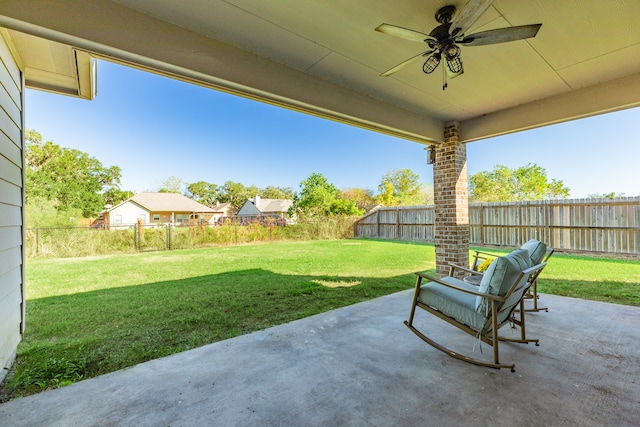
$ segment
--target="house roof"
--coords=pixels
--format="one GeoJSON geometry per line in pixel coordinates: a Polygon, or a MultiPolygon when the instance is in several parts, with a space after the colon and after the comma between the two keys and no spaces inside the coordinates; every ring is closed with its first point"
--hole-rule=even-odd
{"type": "Polygon", "coordinates": [[[275,213],[286,212],[291,207],[293,203],[291,200],[283,199],[267,199],[259,198],[257,206],[254,200],[248,200],[254,204],[259,211],[263,213],[275,213]]]}
{"type": "Polygon", "coordinates": [[[228,202],[226,203],[224,203],[216,205],[213,209],[214,212],[219,213],[225,213],[229,210],[234,208],[233,207],[232,203],[228,202]]]}
{"type": "Polygon", "coordinates": [[[144,192],[135,195],[123,203],[131,201],[139,205],[150,212],[186,212],[209,213],[213,213],[217,211],[207,206],[197,202],[181,194],[173,193],[166,193],[144,192]]]}

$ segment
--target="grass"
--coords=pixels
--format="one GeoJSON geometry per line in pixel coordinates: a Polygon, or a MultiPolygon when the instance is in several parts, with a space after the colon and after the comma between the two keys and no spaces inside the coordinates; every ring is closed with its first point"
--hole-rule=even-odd
{"type": "MultiPolygon", "coordinates": [[[[0,392],[0,401],[26,395],[120,369],[153,359],[409,288],[414,285],[413,271],[435,270],[434,245],[370,240],[334,240],[327,241],[290,242],[79,258],[28,260],[26,267],[27,283],[27,319],[25,336],[18,349],[18,356],[12,372],[0,392]]],[[[581,298],[640,306],[640,263],[630,261],[577,257],[555,254],[539,281],[539,291],[581,298]]]]}
{"type": "Polygon", "coordinates": [[[171,354],[409,288],[414,284],[413,271],[435,268],[435,255],[432,245],[344,240],[328,241],[290,242],[71,259],[36,259],[27,261],[27,319],[25,336],[19,347],[16,363],[0,399],[30,394],[127,367],[141,362],[171,354]]]}

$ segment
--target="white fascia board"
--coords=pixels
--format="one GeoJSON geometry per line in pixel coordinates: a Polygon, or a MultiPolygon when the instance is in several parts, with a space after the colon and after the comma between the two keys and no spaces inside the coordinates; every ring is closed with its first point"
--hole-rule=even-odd
{"type": "Polygon", "coordinates": [[[640,106],[640,72],[632,75],[558,95],[537,101],[466,120],[460,122],[460,134],[461,142],[470,142],[535,128],[640,106]]]}

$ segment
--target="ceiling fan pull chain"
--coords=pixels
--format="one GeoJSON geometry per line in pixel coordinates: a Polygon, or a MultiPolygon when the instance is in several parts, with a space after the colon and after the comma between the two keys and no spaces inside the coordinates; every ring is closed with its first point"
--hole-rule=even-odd
{"type": "Polygon", "coordinates": [[[448,86],[447,81],[447,76],[446,72],[445,67],[442,67],[443,71],[443,84],[442,88],[443,92],[448,86]]]}

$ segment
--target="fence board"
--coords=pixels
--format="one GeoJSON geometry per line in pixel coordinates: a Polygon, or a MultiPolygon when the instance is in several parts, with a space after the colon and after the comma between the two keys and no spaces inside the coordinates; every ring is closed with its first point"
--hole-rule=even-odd
{"type": "MultiPolygon", "coordinates": [[[[471,245],[515,247],[532,238],[544,241],[559,251],[617,255],[640,255],[640,197],[613,199],[582,199],[534,201],[515,203],[493,203],[469,204],[470,240],[471,245]]],[[[433,205],[406,207],[384,207],[368,214],[357,222],[354,228],[356,237],[434,242],[435,212],[433,205]]]]}

